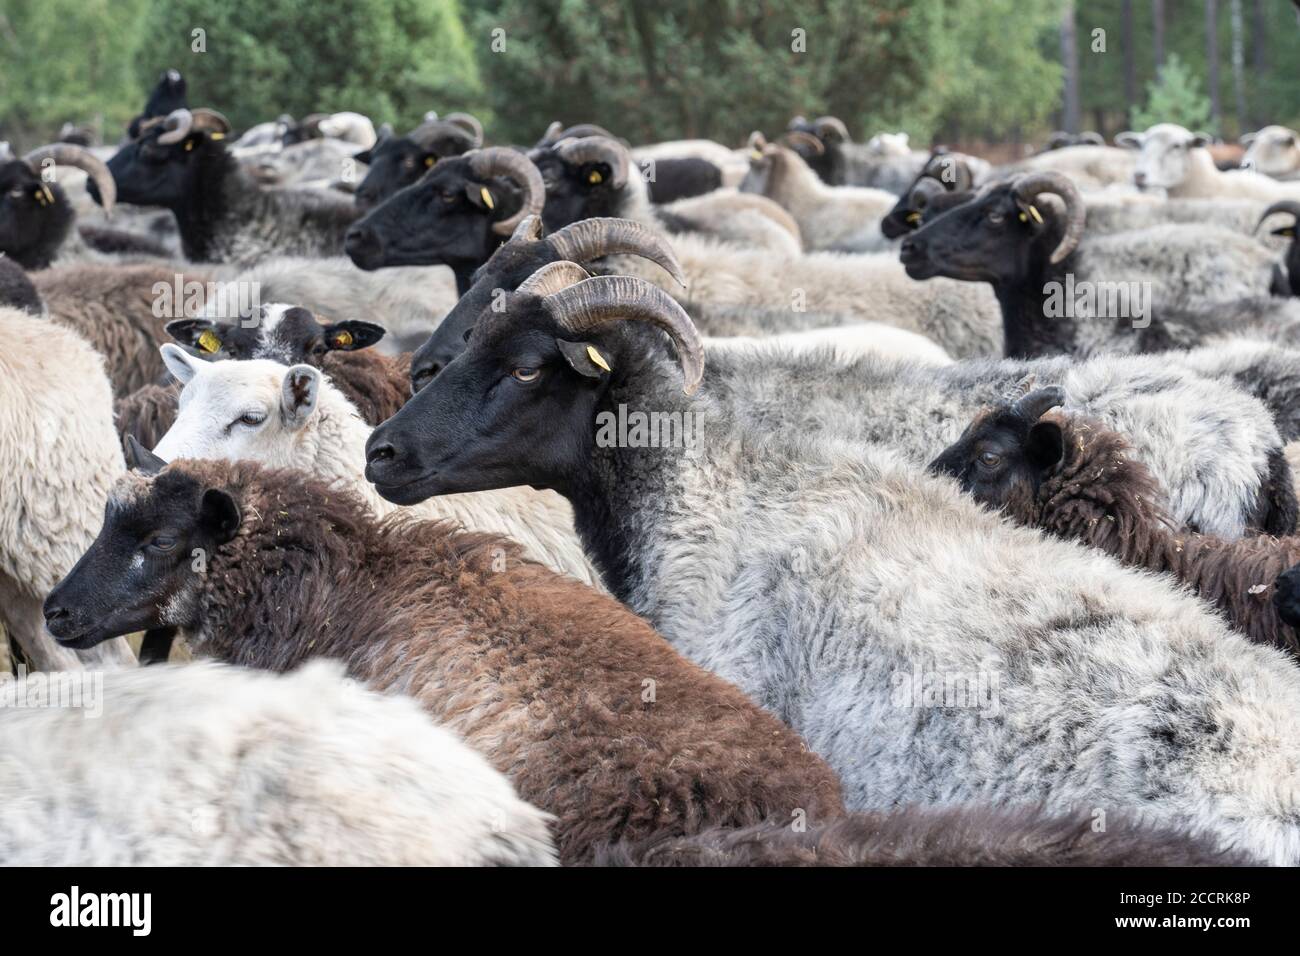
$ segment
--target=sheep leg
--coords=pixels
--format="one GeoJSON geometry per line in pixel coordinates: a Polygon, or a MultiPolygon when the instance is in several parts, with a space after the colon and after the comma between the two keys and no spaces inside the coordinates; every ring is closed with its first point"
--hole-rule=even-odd
{"type": "Polygon", "coordinates": [[[147,630],[140,645],[139,662],[141,666],[167,662],[177,631],[174,627],[147,630]]]}
{"type": "Polygon", "coordinates": [[[86,650],[76,651],[60,646],[45,629],[42,602],[16,586],[13,581],[0,576],[0,605],[3,609],[3,623],[36,669],[41,671],[80,670],[90,667],[132,666],[135,662],[135,656],[123,638],[117,638],[86,650]]]}

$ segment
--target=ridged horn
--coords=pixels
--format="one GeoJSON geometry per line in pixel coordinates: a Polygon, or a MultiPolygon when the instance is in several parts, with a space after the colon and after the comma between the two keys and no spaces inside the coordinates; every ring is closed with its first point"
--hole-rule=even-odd
{"type": "Polygon", "coordinates": [[[1257,232],[1263,222],[1272,215],[1279,213],[1286,213],[1291,215],[1296,222],[1300,224],[1300,201],[1294,200],[1281,200],[1272,204],[1264,211],[1254,230],[1257,232]]]}
{"type": "Polygon", "coordinates": [[[807,146],[811,149],[818,155],[824,154],[826,148],[824,142],[816,136],[805,132],[796,130],[788,132],[782,137],[783,142],[789,145],[797,143],[801,143],[807,146]]]}
{"type": "Polygon", "coordinates": [[[571,165],[581,165],[589,163],[603,163],[609,165],[611,172],[610,186],[614,189],[620,189],[626,185],[631,158],[628,149],[615,139],[608,136],[588,136],[574,139],[564,139],[553,147],[555,153],[565,162],[571,165]]]}
{"type": "Polygon", "coordinates": [[[812,123],[816,133],[820,138],[828,129],[838,134],[843,142],[850,142],[851,138],[844,122],[835,116],[821,116],[812,123]]]}
{"type": "Polygon", "coordinates": [[[495,176],[503,176],[514,182],[523,192],[520,210],[510,217],[494,223],[492,228],[495,233],[509,236],[526,216],[541,214],[545,197],[545,186],[538,168],[523,154],[508,148],[497,147],[477,150],[466,154],[471,172],[477,177],[485,179],[495,176]]]}
{"type": "Polygon", "coordinates": [[[641,279],[627,276],[596,276],[569,286],[543,299],[543,306],[564,330],[580,335],[620,321],[643,321],[663,330],[673,341],[683,372],[685,394],[694,394],[702,380],[704,367],[704,350],[699,334],[689,316],[675,300],[661,289],[641,279]]]}
{"type": "Polygon", "coordinates": [[[1043,192],[1056,195],[1065,203],[1066,225],[1061,240],[1050,256],[1050,262],[1057,265],[1076,248],[1083,234],[1086,222],[1086,213],[1083,200],[1076,186],[1068,176],[1056,171],[1046,171],[1024,175],[1014,180],[1013,191],[1018,198],[1030,202],[1043,192]]]}
{"type": "Polygon", "coordinates": [[[932,177],[925,176],[918,179],[909,193],[909,203],[919,210],[925,208],[929,201],[936,196],[945,194],[947,191],[943,183],[932,177]]]}
{"type": "Polygon", "coordinates": [[[95,183],[99,191],[102,205],[106,213],[111,212],[116,198],[116,183],[107,166],[92,153],[83,147],[65,143],[55,143],[36,148],[24,156],[23,160],[32,170],[35,175],[39,176],[41,163],[50,158],[58,165],[78,168],[84,171],[95,183]]]}
{"type": "Polygon", "coordinates": [[[616,218],[591,218],[578,221],[559,230],[544,240],[556,254],[565,259],[580,263],[586,263],[603,256],[617,254],[634,254],[653,261],[667,271],[680,286],[686,287],[685,275],[673,250],[660,234],[634,221],[616,218]]]}
{"type": "Polygon", "coordinates": [[[454,112],[449,114],[444,118],[444,122],[457,126],[469,133],[473,139],[473,144],[475,148],[481,147],[484,140],[484,130],[480,121],[472,115],[464,112],[454,112]]]}
{"type": "Polygon", "coordinates": [[[171,112],[163,121],[164,132],[159,135],[158,142],[164,145],[170,145],[181,141],[189,134],[194,122],[194,117],[190,110],[184,108],[180,108],[171,112]]]}
{"type": "Polygon", "coordinates": [[[518,287],[517,292],[527,293],[546,298],[587,279],[591,276],[582,266],[570,261],[558,261],[549,263],[536,271],[518,287]]]}
{"type": "Polygon", "coordinates": [[[1048,386],[1030,391],[1015,401],[1011,410],[1018,416],[1029,422],[1036,422],[1041,416],[1054,407],[1063,406],[1066,402],[1066,394],[1063,388],[1059,386],[1048,386]]]}

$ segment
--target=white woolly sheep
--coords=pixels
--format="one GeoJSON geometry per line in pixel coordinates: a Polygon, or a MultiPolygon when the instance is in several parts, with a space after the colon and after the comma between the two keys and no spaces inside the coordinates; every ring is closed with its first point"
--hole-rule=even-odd
{"type": "Polygon", "coordinates": [[[1300,177],[1300,147],[1297,143],[1297,132],[1293,129],[1271,124],[1256,132],[1243,135],[1240,139],[1241,145],[1247,147],[1242,163],[1242,168],[1281,180],[1292,180],[1300,177]]]}
{"type": "Polygon", "coordinates": [[[1116,144],[1140,151],[1132,177],[1135,184],[1141,190],[1162,190],[1171,198],[1241,198],[1269,202],[1290,198],[1300,200],[1300,183],[1282,182],[1249,169],[1223,171],[1218,168],[1206,147],[1210,139],[1205,133],[1194,133],[1181,126],[1166,123],[1153,126],[1143,133],[1128,131],[1116,136],[1116,144]]]}

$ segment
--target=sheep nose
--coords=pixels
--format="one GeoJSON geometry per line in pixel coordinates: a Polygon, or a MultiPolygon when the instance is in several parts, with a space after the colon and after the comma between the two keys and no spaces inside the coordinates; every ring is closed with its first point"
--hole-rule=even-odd
{"type": "Polygon", "coordinates": [[[367,270],[374,270],[381,264],[383,248],[382,240],[374,229],[358,225],[350,228],[345,235],[345,252],[358,267],[367,270]]]}
{"type": "Polygon", "coordinates": [[[65,608],[56,605],[52,605],[47,601],[43,608],[43,615],[47,626],[55,622],[68,619],[71,613],[65,608]]]}
{"type": "Polygon", "coordinates": [[[382,442],[372,447],[367,449],[367,464],[370,465],[390,461],[396,457],[396,452],[394,446],[388,442],[382,442]]]}

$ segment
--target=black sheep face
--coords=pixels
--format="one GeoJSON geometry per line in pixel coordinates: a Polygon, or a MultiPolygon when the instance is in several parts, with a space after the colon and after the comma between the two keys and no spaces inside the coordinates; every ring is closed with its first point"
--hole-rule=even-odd
{"type": "Polygon", "coordinates": [[[25,162],[16,160],[0,164],[0,251],[27,269],[38,269],[48,266],[71,229],[75,215],[62,190],[57,184],[43,182],[25,162]]]}
{"type": "Polygon", "coordinates": [[[267,359],[287,365],[308,364],[318,368],[329,351],[352,351],[369,347],[380,341],[386,333],[385,328],[372,323],[356,320],[322,324],[310,310],[278,304],[261,307],[256,316],[237,322],[226,322],[210,319],[180,319],[168,323],[166,330],[175,339],[201,357],[212,361],[230,359],[236,360],[267,359]]]}
{"type": "MultiPolygon", "coordinates": [[[[615,190],[612,184],[613,170],[609,164],[602,162],[575,164],[568,164],[550,149],[530,152],[530,157],[540,172],[546,188],[546,198],[542,216],[546,229],[553,232],[580,220],[599,217],[618,217],[626,186],[615,190]]],[[[639,170],[632,168],[628,170],[628,176],[639,175],[639,170]]]]}
{"type": "MultiPolygon", "coordinates": [[[[159,206],[176,211],[185,208],[195,194],[196,183],[203,178],[202,171],[205,167],[219,163],[226,158],[224,134],[194,131],[175,144],[160,143],[158,137],[165,132],[160,124],[144,131],[141,137],[123,146],[106,164],[116,183],[118,201],[143,206],[159,206]]],[[[88,190],[98,203],[101,197],[93,183],[88,183],[88,190]]]]}
{"type": "Polygon", "coordinates": [[[519,207],[519,191],[502,178],[480,179],[470,171],[468,159],[456,157],[439,162],[414,184],[398,191],[351,226],[345,237],[345,251],[357,266],[366,270],[395,266],[446,264],[476,266],[486,261],[504,238],[493,231],[493,224],[512,215],[519,207]]]}
{"type": "Polygon", "coordinates": [[[1059,242],[1063,229],[1051,207],[1045,204],[1031,208],[1013,194],[1010,185],[997,187],[941,213],[905,239],[900,249],[900,260],[909,276],[919,280],[940,276],[961,280],[989,282],[996,286],[1012,288],[1023,284],[1045,265],[1059,242]]]}
{"type": "Polygon", "coordinates": [[[367,173],[356,190],[355,201],[362,208],[372,208],[400,190],[414,183],[443,158],[458,156],[474,147],[470,138],[449,133],[418,144],[407,136],[383,139],[372,148],[356,155],[357,160],[368,165],[367,173]]]}
{"type": "Polygon", "coordinates": [[[950,476],[958,481],[963,490],[982,503],[996,509],[1010,508],[1019,515],[1034,501],[1045,478],[1060,463],[1063,453],[1063,439],[1060,424],[1049,419],[1032,420],[1012,407],[1003,406],[980,414],[957,441],[942,452],[928,467],[931,472],[950,476]]]}
{"type": "Polygon", "coordinates": [[[240,508],[228,491],[204,487],[193,475],[177,471],[159,473],[164,464],[132,441],[129,456],[144,473],[132,472],[117,481],[107,503],[104,523],[95,541],[64,579],[49,594],[43,607],[47,628],[62,646],[85,649],[117,636],[160,627],[194,627],[198,621],[200,585],[209,555],[234,537],[240,523],[240,508]]]}

